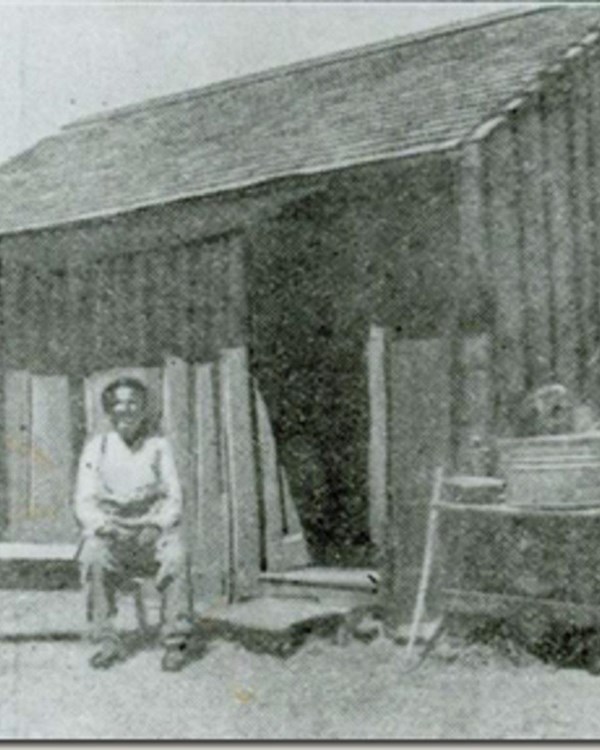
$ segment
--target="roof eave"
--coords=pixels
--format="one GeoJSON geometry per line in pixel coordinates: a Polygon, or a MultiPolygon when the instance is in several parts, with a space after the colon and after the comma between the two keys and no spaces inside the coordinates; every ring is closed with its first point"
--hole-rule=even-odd
{"type": "Polygon", "coordinates": [[[0,225],[0,237],[8,237],[33,232],[46,231],[93,221],[109,220],[138,211],[190,200],[221,196],[253,188],[266,187],[271,183],[287,179],[310,177],[377,163],[455,151],[460,146],[462,139],[454,138],[443,141],[421,144],[412,148],[384,152],[370,156],[286,171],[272,174],[260,179],[238,181],[201,191],[191,191],[175,195],[114,208],[66,217],[57,221],[4,228],[0,225]]]}

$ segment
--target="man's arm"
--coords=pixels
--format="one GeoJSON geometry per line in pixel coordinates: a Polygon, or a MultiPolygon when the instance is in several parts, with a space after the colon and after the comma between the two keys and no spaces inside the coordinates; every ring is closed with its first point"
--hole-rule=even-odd
{"type": "Polygon", "coordinates": [[[92,536],[105,526],[107,519],[104,513],[99,506],[100,489],[98,479],[98,465],[100,457],[100,437],[96,436],[87,443],[82,452],[79,463],[76,483],[74,507],[76,518],[82,527],[84,536],[92,536]]]}
{"type": "Polygon", "coordinates": [[[183,504],[182,490],[172,449],[167,439],[163,438],[160,442],[158,456],[158,462],[161,485],[164,495],[147,517],[147,524],[156,526],[165,531],[177,525],[181,520],[183,504]]]}

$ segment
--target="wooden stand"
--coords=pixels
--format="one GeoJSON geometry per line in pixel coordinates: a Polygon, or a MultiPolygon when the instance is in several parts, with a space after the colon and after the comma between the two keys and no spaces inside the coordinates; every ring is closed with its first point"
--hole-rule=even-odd
{"type": "MultiPolygon", "coordinates": [[[[585,509],[543,509],[502,505],[480,505],[440,501],[435,508],[438,519],[440,579],[437,588],[444,621],[452,614],[471,615],[507,619],[534,617],[549,623],[559,623],[574,627],[600,627],[600,582],[596,581],[600,561],[600,550],[597,540],[600,529],[600,507],[585,509]]],[[[430,650],[430,644],[426,644],[425,651],[430,650]]]]}

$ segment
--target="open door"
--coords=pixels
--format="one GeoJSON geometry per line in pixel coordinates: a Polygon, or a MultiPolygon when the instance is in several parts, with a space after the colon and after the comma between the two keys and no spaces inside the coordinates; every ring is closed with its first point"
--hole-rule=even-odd
{"type": "Polygon", "coordinates": [[[386,559],[386,568],[390,615],[400,621],[406,621],[412,614],[424,551],[426,524],[435,468],[444,465],[448,460],[451,437],[451,386],[450,353],[448,342],[440,338],[412,339],[395,336],[391,333],[388,340],[389,447],[390,487],[391,499],[388,521],[386,559]]]}
{"type": "Polygon", "coordinates": [[[37,375],[24,371],[8,371],[5,381],[5,423],[6,429],[5,452],[8,498],[8,525],[6,539],[10,541],[43,543],[76,541],[78,534],[77,526],[72,511],[72,490],[76,460],[72,428],[70,386],[66,375],[37,375]]]}

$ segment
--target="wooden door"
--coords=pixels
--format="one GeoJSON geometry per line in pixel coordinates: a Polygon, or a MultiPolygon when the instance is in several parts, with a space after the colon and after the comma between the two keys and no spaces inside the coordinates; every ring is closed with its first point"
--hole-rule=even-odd
{"type": "Polygon", "coordinates": [[[46,543],[75,541],[78,534],[72,508],[73,481],[76,461],[72,420],[71,393],[68,377],[61,375],[34,375],[25,371],[8,371],[5,380],[5,414],[6,436],[5,442],[8,498],[8,525],[6,538],[11,541],[46,543]]]}
{"type": "Polygon", "coordinates": [[[428,506],[431,495],[435,468],[447,462],[450,448],[450,360],[448,343],[436,338],[419,340],[389,337],[389,389],[390,516],[388,526],[386,578],[391,615],[397,620],[406,621],[411,616],[422,561],[428,506]]]}

